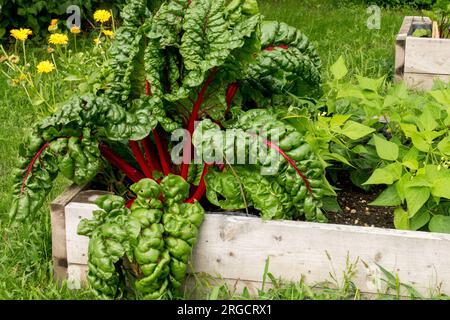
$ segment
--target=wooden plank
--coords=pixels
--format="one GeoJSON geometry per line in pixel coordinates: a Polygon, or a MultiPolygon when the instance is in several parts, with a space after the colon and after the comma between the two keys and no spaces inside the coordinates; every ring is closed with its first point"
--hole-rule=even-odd
{"type": "Polygon", "coordinates": [[[61,281],[67,278],[67,265],[66,239],[65,220],[65,206],[85,187],[83,186],[72,185],[62,194],[53,201],[50,206],[51,210],[52,240],[52,258],[55,278],[61,281]]]}
{"type": "Polygon", "coordinates": [[[404,74],[403,78],[408,87],[418,90],[428,90],[432,89],[434,80],[439,79],[449,84],[450,79],[450,75],[436,74],[428,74],[414,73],[408,72],[404,74]]]}
{"type": "Polygon", "coordinates": [[[86,286],[87,284],[87,277],[88,267],[87,265],[73,264],[69,264],[67,270],[67,284],[70,289],[79,289],[86,286]]]}
{"type": "Polygon", "coordinates": [[[405,65],[404,72],[431,74],[441,74],[450,75],[450,39],[436,39],[428,38],[406,37],[405,54],[405,65]]]}
{"type": "Polygon", "coordinates": [[[72,202],[67,205],[65,210],[66,214],[65,218],[66,222],[65,228],[66,228],[67,258],[68,264],[78,264],[87,265],[87,249],[89,240],[87,237],[78,235],[77,232],[78,225],[81,219],[91,219],[93,210],[98,209],[94,202],[100,195],[108,194],[107,192],[95,191],[83,191],[74,198],[72,202]]]}
{"type": "Polygon", "coordinates": [[[399,82],[403,80],[404,71],[405,65],[405,56],[406,38],[411,35],[413,31],[413,27],[416,25],[427,25],[431,26],[432,21],[428,17],[414,16],[405,16],[402,24],[398,34],[397,34],[395,46],[395,60],[394,67],[395,65],[394,76],[394,81],[399,82]]]}
{"type": "MultiPolygon", "coordinates": [[[[290,221],[263,221],[259,218],[222,214],[207,214],[200,230],[199,239],[194,251],[191,271],[209,274],[228,283],[234,282],[240,290],[244,285],[253,290],[260,289],[266,260],[269,256],[269,270],[274,276],[290,281],[298,281],[303,274],[307,283],[320,282],[329,279],[329,273],[333,272],[336,278],[341,281],[349,262],[355,262],[355,274],[353,281],[362,292],[373,294],[384,290],[383,274],[377,264],[399,276],[402,282],[412,284],[422,294],[428,294],[429,290],[441,285],[443,292],[450,293],[450,254],[450,235],[424,232],[393,230],[374,228],[290,221]]],[[[67,228],[68,247],[74,246],[74,255],[70,259],[69,265],[74,264],[85,265],[88,242],[87,238],[74,235],[76,227],[67,228]]],[[[94,204],[78,203],[70,203],[66,208],[67,224],[71,220],[70,216],[75,217],[73,224],[78,224],[79,217],[87,217],[97,208],[94,204]]]]}
{"type": "Polygon", "coordinates": [[[411,31],[413,21],[415,17],[413,16],[405,16],[403,20],[402,24],[396,38],[397,41],[406,40],[406,38],[410,33],[410,29],[411,31]]]}
{"type": "Polygon", "coordinates": [[[442,282],[443,292],[450,292],[450,257],[449,253],[450,235],[442,234],[381,229],[351,226],[287,221],[275,221],[265,222],[256,218],[229,216],[217,214],[209,214],[202,226],[200,236],[193,257],[194,270],[229,279],[241,279],[246,281],[261,282],[266,260],[269,256],[269,271],[276,277],[280,277],[286,280],[298,281],[303,274],[307,283],[319,282],[329,278],[329,272],[334,271],[336,277],[341,281],[348,262],[359,260],[354,282],[363,292],[376,293],[383,290],[382,274],[377,264],[399,275],[401,281],[412,284],[423,294],[427,294],[430,288],[434,288],[442,282]]]}
{"type": "Polygon", "coordinates": [[[413,33],[413,26],[419,24],[431,25],[431,21],[428,17],[412,16],[405,16],[398,34],[397,33],[395,48],[395,60],[394,81],[398,82],[402,80],[403,78],[405,62],[405,54],[406,38],[413,33]]]}
{"type": "Polygon", "coordinates": [[[405,16],[398,34],[396,38],[395,53],[395,61],[394,80],[399,81],[402,79],[404,70],[405,46],[405,42],[406,38],[409,33],[412,26],[414,16],[405,16]]]}
{"type": "Polygon", "coordinates": [[[403,78],[404,71],[405,57],[405,40],[398,40],[396,41],[395,50],[395,64],[394,77],[394,81],[398,82],[402,80],[403,78]]]}

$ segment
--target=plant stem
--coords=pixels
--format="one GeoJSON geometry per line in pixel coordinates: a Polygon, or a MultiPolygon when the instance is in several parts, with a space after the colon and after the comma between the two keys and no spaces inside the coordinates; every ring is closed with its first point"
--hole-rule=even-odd
{"type": "Polygon", "coordinates": [[[41,155],[49,146],[49,142],[46,142],[35,155],[32,159],[30,163],[27,168],[25,176],[22,183],[21,189],[21,193],[25,192],[25,188],[28,176],[30,175],[34,165],[41,155]]]}
{"type": "Polygon", "coordinates": [[[55,67],[56,73],[59,73],[58,66],[57,66],[55,58],[53,53],[51,53],[52,60],[55,67]]]}
{"type": "Polygon", "coordinates": [[[24,65],[28,65],[27,64],[26,50],[25,41],[22,41],[22,46],[24,58],[24,65]]]}
{"type": "Polygon", "coordinates": [[[196,190],[192,196],[185,202],[189,203],[193,203],[197,200],[198,201],[202,198],[205,193],[206,189],[205,177],[208,172],[208,170],[211,165],[206,163],[205,162],[201,177],[200,182],[196,190]]]}
{"type": "Polygon", "coordinates": [[[126,206],[127,208],[131,208],[132,204],[135,202],[136,198],[129,200],[126,204],[126,206]]]}
{"type": "Polygon", "coordinates": [[[195,122],[198,118],[199,110],[203,102],[204,96],[216,73],[218,69],[216,66],[211,71],[202,88],[198,95],[197,99],[194,105],[188,125],[188,129],[189,137],[185,143],[185,147],[183,153],[183,161],[181,169],[181,175],[185,181],[188,175],[189,165],[191,160],[192,152],[191,153],[192,140],[191,138],[194,130],[195,122]]]}
{"type": "Polygon", "coordinates": [[[164,155],[164,149],[162,145],[160,137],[156,129],[153,129],[153,133],[160,160],[160,161],[162,168],[163,174],[166,176],[170,174],[170,168],[167,161],[165,156],[164,155]]]}
{"type": "Polygon", "coordinates": [[[148,166],[146,163],[144,156],[139,146],[138,142],[130,140],[129,143],[131,149],[134,155],[136,160],[145,176],[148,178],[153,179],[152,171],[148,166]]]}
{"type": "Polygon", "coordinates": [[[216,67],[211,70],[211,71],[202,88],[194,105],[189,122],[188,126],[188,130],[191,135],[193,134],[195,122],[198,118],[198,116],[199,110],[203,102],[203,99],[206,92],[213,79],[213,78],[217,71],[217,67],[216,67]]]}
{"type": "Polygon", "coordinates": [[[278,44],[280,45],[270,46],[269,46],[263,49],[265,51],[272,51],[276,48],[281,48],[285,50],[288,50],[289,48],[289,46],[284,44],[278,44]]]}
{"type": "Polygon", "coordinates": [[[146,177],[139,171],[126,162],[126,161],[113,152],[108,146],[104,144],[100,144],[99,147],[101,154],[113,165],[124,172],[133,182],[137,182],[146,177]]]}
{"type": "Polygon", "coordinates": [[[143,140],[141,141],[142,147],[143,145],[144,150],[147,160],[147,162],[152,172],[156,170],[162,172],[160,164],[159,164],[157,159],[154,156],[150,147],[150,136],[148,136],[143,140]]]}
{"type": "Polygon", "coordinates": [[[238,88],[238,84],[237,82],[233,82],[228,86],[226,94],[226,98],[227,108],[224,114],[225,119],[231,107],[231,104],[233,99],[237,92],[238,88]]]}

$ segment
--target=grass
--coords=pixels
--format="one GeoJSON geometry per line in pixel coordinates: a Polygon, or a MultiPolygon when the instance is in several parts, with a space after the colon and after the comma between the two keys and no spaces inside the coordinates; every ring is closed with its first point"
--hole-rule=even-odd
{"type": "Polygon", "coordinates": [[[333,0],[262,0],[261,8],[266,20],[276,20],[283,21],[302,30],[316,45],[322,60],[325,70],[342,55],[345,59],[351,74],[358,74],[373,77],[387,75],[391,80],[394,69],[394,49],[395,37],[399,30],[405,15],[420,14],[413,8],[381,9],[380,30],[372,30],[367,27],[366,23],[370,16],[367,12],[367,5],[356,4],[351,1],[333,0]]]}
{"type": "MultiPolygon", "coordinates": [[[[283,21],[300,28],[316,43],[323,60],[324,70],[340,56],[344,56],[351,72],[370,76],[391,75],[393,70],[394,38],[404,15],[413,13],[412,9],[382,10],[381,30],[370,30],[364,25],[367,18],[365,5],[352,5],[344,6],[333,0],[266,0],[261,3],[262,11],[267,19],[275,19],[283,21]]],[[[94,297],[86,290],[74,291],[68,290],[66,286],[61,287],[53,281],[51,254],[51,231],[47,204],[34,219],[30,219],[19,227],[9,227],[5,222],[0,220],[0,299],[88,299],[94,297]]],[[[12,186],[11,173],[18,160],[18,147],[28,129],[38,116],[20,89],[9,85],[4,76],[0,75],[0,214],[5,215],[9,209],[10,197],[12,186]]],[[[285,283],[273,278],[274,287],[258,291],[258,297],[262,299],[344,299],[359,298],[349,279],[339,286],[307,286],[303,280],[292,283],[285,283]]],[[[249,298],[247,293],[236,293],[224,286],[207,286],[203,298],[249,298]]],[[[51,198],[56,197],[69,183],[60,178],[52,191],[51,198]]]]}

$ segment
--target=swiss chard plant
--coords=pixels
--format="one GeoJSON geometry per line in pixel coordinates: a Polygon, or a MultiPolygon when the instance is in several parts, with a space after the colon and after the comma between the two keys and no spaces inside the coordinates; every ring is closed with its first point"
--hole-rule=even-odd
{"type": "Polygon", "coordinates": [[[79,227],[79,232],[90,237],[89,252],[89,283],[101,297],[159,298],[175,292],[186,274],[186,266],[204,214],[200,201],[227,210],[244,210],[251,206],[258,210],[263,218],[305,218],[314,221],[326,221],[321,209],[323,195],[334,194],[324,176],[325,163],[308,144],[304,137],[283,114],[293,97],[318,93],[320,80],[320,60],[314,47],[300,31],[281,22],[262,20],[256,0],[189,0],[167,1],[152,16],[145,0],[130,0],[121,13],[123,22],[108,53],[110,59],[103,69],[93,92],[73,97],[51,116],[38,123],[20,149],[21,163],[15,171],[15,192],[10,216],[17,222],[36,213],[48,194],[57,175],[61,174],[78,184],[84,184],[108,175],[108,189],[121,195],[101,197],[97,202],[101,210],[95,212],[93,220],[83,220],[79,227]],[[210,161],[193,162],[199,151],[206,152],[230,132],[243,135],[256,149],[236,148],[228,145],[210,161]],[[174,152],[178,145],[171,138],[171,134],[184,128],[182,163],[174,161],[174,152]],[[232,148],[255,160],[251,163],[233,163],[227,154],[232,148]],[[124,183],[129,191],[123,193],[124,183]]]}

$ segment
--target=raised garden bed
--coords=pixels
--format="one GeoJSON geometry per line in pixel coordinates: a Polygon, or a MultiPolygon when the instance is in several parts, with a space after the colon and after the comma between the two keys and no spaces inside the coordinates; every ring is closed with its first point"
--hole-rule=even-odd
{"type": "Polygon", "coordinates": [[[406,16],[401,27],[396,39],[395,76],[397,81],[403,80],[410,88],[428,90],[432,88],[434,79],[440,79],[447,83],[450,79],[450,39],[425,38],[413,37],[412,35],[416,28],[432,29],[432,21],[428,17],[410,16],[406,16]]]}
{"type": "MultiPolygon", "coordinates": [[[[413,231],[403,231],[373,227],[314,223],[295,221],[264,221],[258,218],[240,214],[218,213],[208,213],[202,225],[192,258],[192,271],[207,273],[240,289],[245,286],[252,292],[261,287],[263,274],[267,259],[269,257],[269,270],[274,276],[287,280],[298,281],[303,274],[307,282],[311,283],[329,279],[329,273],[333,272],[339,281],[350,262],[358,261],[354,283],[364,293],[372,294],[384,291],[383,275],[380,266],[397,275],[403,283],[412,284],[418,291],[426,296],[430,290],[439,286],[442,292],[450,292],[450,257],[447,252],[450,245],[450,235],[436,233],[413,231]]],[[[79,187],[71,187],[52,204],[53,257],[56,277],[60,279],[68,279],[73,288],[77,288],[85,282],[87,267],[87,258],[88,238],[76,235],[76,229],[81,218],[90,218],[97,205],[92,203],[98,195],[105,194],[101,191],[85,191],[79,187]]]]}

